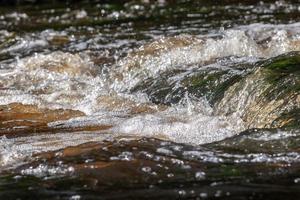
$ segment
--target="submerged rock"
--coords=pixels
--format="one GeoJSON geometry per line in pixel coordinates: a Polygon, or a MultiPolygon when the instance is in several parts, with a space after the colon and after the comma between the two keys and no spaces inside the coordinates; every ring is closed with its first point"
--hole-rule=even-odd
{"type": "Polygon", "coordinates": [[[207,147],[228,152],[235,153],[240,153],[244,154],[255,153],[280,154],[286,154],[290,152],[299,153],[300,151],[299,147],[300,137],[300,130],[294,130],[272,129],[249,129],[236,136],[220,141],[204,145],[207,147]]]}

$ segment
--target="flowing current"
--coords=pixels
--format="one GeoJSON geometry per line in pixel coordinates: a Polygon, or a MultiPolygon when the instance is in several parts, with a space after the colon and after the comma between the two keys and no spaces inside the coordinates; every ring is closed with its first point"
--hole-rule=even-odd
{"type": "MultiPolygon", "coordinates": [[[[299,90],[276,93],[274,99],[266,101],[261,95],[272,96],[277,89],[264,79],[259,67],[273,61],[273,59],[300,51],[300,6],[299,2],[277,1],[273,3],[258,2],[238,5],[231,3],[222,5],[206,4],[199,10],[192,7],[193,2],[188,1],[175,4],[164,1],[153,3],[146,1],[131,1],[121,5],[117,3],[97,4],[92,6],[84,1],[80,8],[71,4],[66,8],[58,4],[53,8],[49,8],[45,5],[30,10],[25,6],[16,12],[11,8],[0,11],[0,172],[7,172],[36,177],[58,177],[72,174],[81,168],[68,160],[54,165],[56,157],[72,155],[77,158],[79,152],[85,153],[87,149],[98,149],[93,144],[101,143],[103,152],[106,148],[113,148],[110,153],[97,155],[101,158],[107,156],[111,163],[124,161],[133,162],[144,156],[155,162],[170,162],[182,169],[189,169],[196,180],[218,180],[210,177],[210,171],[206,172],[195,168],[197,162],[220,163],[255,163],[255,170],[260,171],[259,163],[274,163],[282,167],[271,172],[263,170],[259,173],[274,174],[286,168],[282,165],[300,162],[300,153],[291,143],[292,138],[298,142],[299,129],[283,129],[292,119],[282,120],[281,113],[297,113],[300,102],[299,90]],[[125,150],[116,155],[110,154],[125,146],[133,150],[125,150]],[[152,150],[147,150],[149,141],[153,146],[152,150]],[[245,16],[236,17],[234,11],[240,14],[245,16]],[[147,149],[137,152],[134,148],[147,149]],[[267,94],[269,87],[275,89],[267,94]],[[261,145],[255,146],[255,141],[259,141],[261,145]],[[50,159],[49,163],[43,163],[45,159],[50,159]],[[124,146],[118,144],[124,140],[124,146]]],[[[230,196],[230,192],[225,192],[226,186],[213,192],[192,190],[201,198],[213,196],[230,196]]],[[[141,170],[150,176],[156,173],[151,163],[145,162],[141,170]]],[[[283,84],[298,84],[298,70],[283,84]]],[[[178,189],[175,195],[196,197],[183,189],[178,189]]],[[[178,172],[165,172],[170,180],[178,172]]],[[[94,162],[98,157],[87,158],[85,163],[94,162]]],[[[70,198],[81,198],[75,192],[70,198]]],[[[299,182],[299,178],[293,177],[294,183],[299,182]]],[[[100,163],[91,166],[102,168],[100,163]]],[[[260,193],[260,189],[253,192],[260,193]]]]}

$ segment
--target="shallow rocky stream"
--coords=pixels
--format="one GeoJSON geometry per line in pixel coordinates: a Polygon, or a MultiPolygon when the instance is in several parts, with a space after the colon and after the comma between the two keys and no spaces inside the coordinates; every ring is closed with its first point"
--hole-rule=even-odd
{"type": "Polygon", "coordinates": [[[295,0],[278,1],[236,0],[214,1],[173,0],[89,1],[37,1],[0,1],[0,199],[147,199],[196,199],[265,200],[300,199],[300,2],[295,0]]]}

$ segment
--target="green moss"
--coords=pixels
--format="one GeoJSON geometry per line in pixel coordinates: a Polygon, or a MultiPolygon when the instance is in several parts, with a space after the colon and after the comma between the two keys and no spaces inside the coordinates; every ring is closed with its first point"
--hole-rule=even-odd
{"type": "Polygon", "coordinates": [[[218,71],[210,74],[206,72],[202,73],[199,73],[184,80],[183,81],[183,85],[189,87],[191,91],[196,90],[200,88],[207,89],[207,90],[216,84],[216,83],[221,77],[221,76],[225,74],[225,71],[218,71]]]}
{"type": "Polygon", "coordinates": [[[300,63],[300,57],[299,53],[294,52],[286,55],[279,56],[273,59],[271,59],[271,63],[270,63],[264,67],[275,72],[280,73],[289,73],[297,71],[300,71],[299,65],[300,63]]]}
{"type": "Polygon", "coordinates": [[[300,127],[300,108],[296,108],[288,112],[283,113],[278,119],[274,120],[273,124],[272,124],[273,126],[277,124],[278,123],[286,122],[282,128],[287,129],[285,130],[299,129],[300,127]]]}
{"type": "Polygon", "coordinates": [[[185,97],[186,93],[196,98],[204,97],[208,100],[211,105],[213,105],[222,98],[226,90],[231,86],[242,78],[248,72],[244,69],[237,69],[240,71],[238,73],[232,69],[208,68],[204,69],[198,69],[191,71],[176,70],[170,71],[164,73],[158,78],[151,78],[141,82],[138,86],[134,88],[131,92],[135,92],[140,91],[148,94],[149,98],[153,103],[170,105],[171,104],[178,103],[181,99],[185,97]]]}
{"type": "Polygon", "coordinates": [[[300,53],[296,52],[295,52],[284,55],[280,56],[279,56],[273,59],[271,59],[262,67],[266,70],[267,76],[267,80],[272,83],[273,83],[286,76],[290,76],[290,75],[299,77],[300,73],[300,53]]]}
{"type": "Polygon", "coordinates": [[[223,71],[219,71],[209,72],[199,73],[191,77],[187,78],[183,81],[183,85],[187,88],[188,92],[192,94],[197,97],[205,96],[207,99],[212,105],[223,97],[224,93],[227,89],[241,78],[241,75],[233,74],[230,73],[230,70],[221,70],[223,71]]]}
{"type": "Polygon", "coordinates": [[[300,52],[293,52],[288,54],[282,55],[272,59],[270,59],[261,65],[261,67],[257,70],[261,70],[262,76],[266,83],[270,85],[264,92],[261,96],[269,101],[276,99],[282,99],[286,97],[300,92],[300,52]]]}

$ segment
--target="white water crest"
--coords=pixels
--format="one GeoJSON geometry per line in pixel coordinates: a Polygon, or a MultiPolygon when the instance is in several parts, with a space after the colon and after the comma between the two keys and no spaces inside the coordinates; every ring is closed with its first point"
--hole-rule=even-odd
{"type": "Polygon", "coordinates": [[[244,26],[219,32],[219,34],[194,36],[186,35],[175,36],[174,38],[162,38],[138,49],[137,53],[129,56],[118,63],[121,67],[118,67],[116,73],[121,73],[123,78],[120,84],[115,84],[115,88],[121,90],[125,90],[132,87],[141,80],[151,77],[159,76],[162,72],[174,69],[185,69],[195,64],[204,65],[215,61],[215,59],[231,56],[253,58],[270,58],[288,52],[300,50],[300,23],[288,25],[269,25],[255,24],[248,26],[244,26]]]}
{"type": "Polygon", "coordinates": [[[139,82],[150,77],[159,76],[162,72],[174,69],[185,69],[197,66],[201,67],[214,62],[216,58],[222,58],[230,56],[242,57],[246,60],[252,61],[256,58],[268,58],[288,52],[300,50],[300,23],[288,25],[269,25],[255,24],[248,26],[244,26],[219,32],[219,34],[194,36],[183,35],[175,36],[175,39],[165,38],[159,39],[148,45],[140,47],[135,55],[130,55],[122,59],[110,68],[110,72],[104,75],[101,71],[100,67],[96,66],[86,53],[66,53],[58,51],[47,54],[39,53],[17,60],[8,64],[4,63],[0,68],[0,83],[1,87],[0,96],[0,104],[3,105],[14,102],[18,102],[26,104],[36,104],[43,107],[50,108],[61,108],[79,110],[91,115],[99,111],[99,98],[108,95],[132,100],[138,103],[143,103],[147,102],[147,97],[140,98],[137,94],[128,94],[127,90],[134,87],[139,82]]]}

